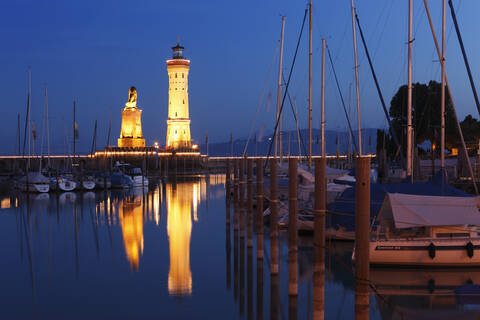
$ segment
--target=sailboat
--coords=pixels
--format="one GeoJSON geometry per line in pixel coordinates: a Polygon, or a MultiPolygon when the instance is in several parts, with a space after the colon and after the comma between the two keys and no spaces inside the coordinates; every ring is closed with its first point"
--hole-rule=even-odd
{"type": "MultiPolygon", "coordinates": [[[[391,190],[387,191],[379,212],[372,224],[372,231],[374,235],[370,241],[370,264],[400,265],[445,266],[480,266],[480,257],[474,252],[480,248],[480,215],[475,197],[467,194],[451,194],[455,189],[447,184],[444,164],[445,128],[444,124],[445,86],[444,49],[441,53],[436,45],[442,66],[442,108],[441,157],[442,169],[436,179],[440,189],[436,194],[431,194],[426,190],[421,188],[416,191],[396,193],[391,190]]],[[[445,0],[443,0],[443,28],[442,39],[445,44],[445,0]]],[[[410,183],[410,189],[417,189],[422,183],[410,183]]],[[[412,1],[410,1],[410,20],[412,14],[411,9],[412,1]]],[[[411,171],[412,160],[407,168],[411,171]]],[[[411,80],[409,76],[409,90],[411,80]]]]}
{"type": "Polygon", "coordinates": [[[370,245],[370,264],[393,265],[452,266],[480,266],[480,255],[476,250],[480,249],[480,216],[474,197],[423,196],[392,193],[388,193],[382,205],[380,212],[375,221],[376,228],[372,231],[373,235],[370,245]]]}
{"type": "Polygon", "coordinates": [[[26,170],[26,174],[22,177],[16,182],[16,187],[20,190],[26,192],[35,192],[44,193],[49,192],[50,188],[49,179],[44,176],[40,171],[36,172],[30,172],[31,137],[32,133],[31,130],[32,128],[30,119],[31,113],[31,71],[29,67],[28,72],[28,86],[27,109],[27,114],[25,126],[25,130],[29,137],[25,137],[28,141],[28,156],[26,170]]]}

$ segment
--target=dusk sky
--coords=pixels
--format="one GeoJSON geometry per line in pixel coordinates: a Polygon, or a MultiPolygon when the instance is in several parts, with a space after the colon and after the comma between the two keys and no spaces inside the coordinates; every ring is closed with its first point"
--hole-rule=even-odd
{"type": "MultiPolygon", "coordinates": [[[[276,50],[280,38],[281,14],[286,16],[285,36],[284,75],[288,76],[307,1],[286,0],[244,1],[123,1],[76,1],[0,0],[0,67],[0,87],[2,115],[0,119],[0,153],[11,154],[14,150],[18,113],[21,118],[21,131],[23,136],[27,96],[27,68],[32,67],[32,116],[38,131],[35,150],[39,151],[44,103],[44,87],[48,83],[50,136],[53,152],[64,152],[63,140],[72,141],[72,102],[77,100],[77,120],[79,127],[79,150],[86,153],[90,150],[94,123],[98,119],[98,147],[103,148],[106,142],[110,112],[112,121],[111,143],[115,144],[120,132],[121,112],[127,99],[130,85],[138,89],[138,105],[142,110],[143,133],[149,146],[158,141],[162,147],[165,142],[168,95],[168,81],[166,62],[178,37],[185,48],[185,57],[191,61],[189,81],[189,99],[192,139],[198,143],[204,142],[207,131],[211,142],[229,141],[230,131],[235,138],[247,137],[266,81],[266,89],[254,130],[271,133],[274,123],[278,61],[276,50]],[[266,106],[271,95],[270,109],[266,106]]],[[[398,88],[407,81],[407,0],[356,0],[356,6],[387,105],[398,88]]],[[[333,56],[344,97],[348,100],[350,83],[353,111],[355,88],[350,0],[335,1],[313,1],[313,125],[318,129],[320,121],[320,93],[321,39],[325,38],[333,56]]],[[[440,69],[422,0],[414,0],[414,29],[413,82],[440,81],[440,69]]],[[[446,68],[460,119],[469,114],[478,117],[449,10],[447,13],[447,41],[446,68]]],[[[454,4],[476,85],[480,88],[480,43],[478,39],[480,0],[455,0],[454,4]]],[[[362,126],[384,128],[386,123],[359,37],[358,38],[362,126]]],[[[308,23],[307,19],[289,92],[296,100],[301,128],[307,128],[308,104],[308,23]]],[[[330,66],[327,59],[326,78],[326,115],[327,129],[345,131],[346,123],[330,66]]],[[[429,1],[437,33],[441,36],[441,0],[429,1]]],[[[295,129],[290,107],[285,105],[284,129],[295,129]]],[[[356,124],[356,115],[352,110],[352,122],[356,124]]]]}

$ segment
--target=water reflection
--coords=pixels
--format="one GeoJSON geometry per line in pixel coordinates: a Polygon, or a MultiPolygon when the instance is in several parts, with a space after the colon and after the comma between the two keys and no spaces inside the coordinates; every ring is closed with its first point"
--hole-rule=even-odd
{"type": "Polygon", "coordinates": [[[143,218],[143,208],[142,204],[143,192],[142,187],[133,191],[131,196],[127,196],[123,201],[123,204],[119,213],[120,224],[122,229],[124,246],[126,255],[133,271],[138,271],[140,258],[143,254],[144,244],[143,227],[144,223],[143,218]]]}
{"type": "Polygon", "coordinates": [[[193,202],[196,216],[197,195],[199,184],[192,182],[190,183],[167,184],[166,189],[167,211],[167,230],[169,239],[170,257],[170,267],[168,277],[168,292],[173,295],[190,295],[192,292],[192,277],[190,265],[190,243],[192,227],[191,211],[193,202]]]}
{"type": "MultiPolygon", "coordinates": [[[[0,284],[0,319],[29,319],[46,317],[57,318],[77,318],[84,310],[90,319],[112,318],[229,319],[317,319],[320,312],[325,319],[354,319],[355,283],[351,261],[353,243],[327,242],[325,249],[324,271],[316,258],[311,237],[298,237],[298,297],[288,295],[288,250],[287,233],[280,232],[275,249],[278,259],[278,273],[272,275],[270,266],[275,259],[271,251],[270,229],[266,226],[264,238],[252,234],[252,247],[247,245],[248,237],[240,237],[240,216],[245,216],[238,204],[224,198],[224,177],[211,176],[195,181],[164,183],[147,190],[108,191],[49,194],[45,196],[13,194],[0,196],[0,242],[6,244],[0,248],[0,284]],[[263,239],[264,259],[256,258],[257,239],[263,239]],[[190,297],[178,299],[179,295],[190,297]]],[[[371,269],[372,288],[369,313],[371,319],[455,319],[478,318],[480,307],[480,271],[475,269],[415,270],[371,269]]],[[[255,211],[251,219],[256,222],[255,211]]]]}
{"type": "Polygon", "coordinates": [[[414,317],[425,319],[478,319],[480,315],[480,271],[476,269],[404,269],[396,270],[388,268],[372,268],[370,272],[371,280],[375,287],[376,300],[382,319],[405,319],[414,317]]]}

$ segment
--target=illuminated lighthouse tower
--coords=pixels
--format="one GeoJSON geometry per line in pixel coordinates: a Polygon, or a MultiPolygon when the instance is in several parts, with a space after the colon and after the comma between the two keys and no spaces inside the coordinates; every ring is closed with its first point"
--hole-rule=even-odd
{"type": "Polygon", "coordinates": [[[183,47],[177,42],[176,46],[172,48],[173,52],[173,56],[171,60],[167,60],[167,68],[169,79],[169,96],[168,115],[167,126],[166,149],[183,149],[191,147],[191,142],[188,97],[188,77],[190,61],[183,58],[183,47]]]}

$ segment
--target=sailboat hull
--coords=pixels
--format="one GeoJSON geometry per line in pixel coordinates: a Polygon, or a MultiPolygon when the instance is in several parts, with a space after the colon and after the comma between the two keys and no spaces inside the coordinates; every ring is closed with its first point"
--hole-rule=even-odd
{"type": "Polygon", "coordinates": [[[431,239],[399,240],[395,239],[391,240],[378,240],[370,242],[370,263],[376,265],[401,265],[424,266],[480,266],[480,238],[466,238],[464,239],[431,239]]]}

